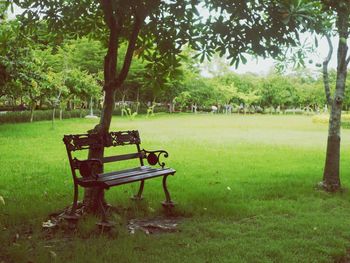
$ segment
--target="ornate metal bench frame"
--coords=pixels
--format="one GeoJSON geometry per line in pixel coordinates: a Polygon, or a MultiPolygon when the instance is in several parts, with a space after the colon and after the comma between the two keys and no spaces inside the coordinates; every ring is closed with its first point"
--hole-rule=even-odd
{"type": "MultiPolygon", "coordinates": [[[[78,218],[75,213],[77,208],[78,198],[78,186],[85,187],[99,187],[101,191],[118,185],[140,181],[140,186],[137,194],[132,198],[138,200],[142,199],[142,195],[144,188],[144,180],[163,176],[163,188],[166,199],[161,203],[165,207],[173,207],[174,203],[171,199],[167,186],[166,180],[169,175],[173,175],[177,172],[171,168],[165,168],[165,163],[160,161],[160,156],[168,157],[168,152],[162,150],[150,151],[140,148],[141,141],[138,130],[131,131],[126,131],[110,132],[102,135],[94,133],[88,134],[64,135],[63,140],[65,144],[73,178],[74,186],[74,192],[73,203],[71,211],[67,218],[69,220],[76,221],[78,218]],[[83,150],[87,150],[95,148],[101,148],[121,146],[136,145],[136,152],[132,153],[104,157],[101,159],[93,159],[79,160],[73,156],[73,152],[83,150]],[[139,159],[140,167],[125,170],[103,173],[103,164],[112,162],[116,162],[131,159],[139,159]],[[144,159],[146,159],[149,165],[153,166],[158,164],[161,168],[153,168],[144,166],[144,159]],[[80,176],[76,172],[78,169],[80,176]]],[[[100,207],[103,213],[102,225],[106,223],[106,215],[101,201],[100,207]]]]}

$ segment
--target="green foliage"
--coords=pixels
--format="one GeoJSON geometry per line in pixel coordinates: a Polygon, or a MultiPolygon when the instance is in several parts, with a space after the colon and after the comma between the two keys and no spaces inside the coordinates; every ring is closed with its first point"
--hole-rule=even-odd
{"type": "Polygon", "coordinates": [[[101,69],[101,57],[91,56],[88,49],[93,53],[100,52],[96,55],[100,56],[103,49],[98,42],[85,39],[65,43],[62,48],[55,49],[49,46],[42,46],[40,43],[31,41],[23,41],[18,32],[18,23],[14,22],[8,22],[0,25],[3,30],[0,30],[0,45],[4,48],[0,54],[1,61],[0,66],[0,87],[1,91],[0,96],[4,96],[15,99],[19,98],[23,101],[31,105],[33,111],[39,101],[48,103],[52,107],[60,106],[60,108],[64,107],[67,101],[74,97],[80,100],[87,100],[92,96],[97,97],[101,97],[101,87],[98,83],[98,76],[97,72],[101,69]],[[77,61],[79,59],[82,65],[78,68],[77,61]],[[91,71],[90,75],[85,69],[91,71]]]}
{"type": "Polygon", "coordinates": [[[181,112],[191,101],[191,96],[190,92],[186,91],[184,91],[180,93],[179,96],[175,97],[173,101],[174,103],[179,105],[181,112]]]}
{"type": "Polygon", "coordinates": [[[99,97],[101,93],[101,87],[98,83],[96,79],[86,71],[82,71],[79,69],[72,69],[67,71],[64,77],[65,77],[65,84],[71,94],[76,96],[82,100],[89,100],[91,96],[94,97],[99,97]]]}
{"type": "Polygon", "coordinates": [[[60,47],[57,53],[61,59],[61,68],[63,65],[62,71],[66,67],[70,69],[79,69],[93,75],[103,70],[103,58],[106,52],[106,48],[98,41],[86,38],[81,38],[74,40],[68,40],[63,43],[62,47],[60,47]]]}
{"type": "MultiPolygon", "coordinates": [[[[321,83],[318,79],[307,83],[302,80],[303,76],[287,76],[271,75],[263,79],[250,74],[239,76],[231,73],[226,61],[219,59],[220,55],[228,55],[234,63],[245,62],[244,52],[265,56],[280,54],[280,49],[285,44],[298,45],[299,49],[295,63],[303,59],[305,49],[310,47],[298,41],[298,30],[318,23],[320,14],[316,12],[314,17],[307,16],[320,8],[320,4],[310,1],[234,1],[230,7],[219,1],[205,3],[213,14],[206,21],[197,19],[196,10],[196,2],[179,1],[177,6],[167,2],[150,1],[143,3],[123,1],[113,2],[114,15],[119,14],[122,6],[125,11],[120,17],[126,24],[120,32],[117,71],[122,72],[127,57],[128,41],[135,17],[129,15],[137,12],[137,17],[147,16],[146,22],[142,27],[135,47],[135,51],[127,78],[117,93],[117,99],[146,102],[153,101],[171,103],[175,98],[182,110],[187,108],[192,104],[196,104],[203,109],[212,105],[234,104],[257,105],[264,107],[276,106],[289,107],[322,106],[324,102],[321,83]],[[201,59],[212,57],[212,62],[207,65],[207,69],[214,77],[208,80],[200,75],[199,66],[201,59]],[[192,37],[185,46],[189,33],[192,37]],[[174,20],[170,14],[177,14],[174,20]]],[[[103,76],[103,57],[106,52],[107,32],[104,28],[110,22],[102,20],[104,10],[100,3],[89,1],[74,3],[43,1],[16,1],[25,11],[18,21],[1,23],[0,38],[0,45],[4,48],[1,54],[3,61],[0,66],[0,79],[1,95],[15,100],[34,101],[64,107],[69,102],[82,103],[90,100],[91,96],[99,100],[102,96],[103,76]],[[19,25],[28,25],[23,32],[31,41],[18,37],[19,25]],[[60,12],[60,17],[55,15],[60,6],[66,6],[60,12]],[[57,41],[51,38],[55,33],[57,41]]]]}

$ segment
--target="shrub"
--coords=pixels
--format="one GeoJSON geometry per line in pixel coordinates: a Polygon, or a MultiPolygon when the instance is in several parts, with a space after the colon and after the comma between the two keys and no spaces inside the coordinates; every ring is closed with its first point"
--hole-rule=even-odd
{"type": "Polygon", "coordinates": [[[327,124],[329,121],[329,115],[327,114],[318,114],[320,115],[315,115],[312,117],[312,121],[315,123],[322,123],[327,124]]]}
{"type": "MultiPolygon", "coordinates": [[[[30,120],[30,111],[20,111],[16,112],[11,112],[1,113],[0,116],[0,124],[9,123],[18,123],[29,122],[30,120]]],[[[80,118],[85,116],[89,114],[89,111],[85,109],[78,109],[80,110],[63,111],[62,116],[63,119],[74,118],[80,118]]],[[[52,110],[38,110],[34,112],[34,116],[33,120],[36,121],[51,120],[52,118],[52,110]]],[[[60,110],[56,110],[55,115],[55,119],[59,119],[60,114],[60,110]]]]}
{"type": "MultiPolygon", "coordinates": [[[[322,114],[320,115],[314,115],[312,119],[314,123],[319,123],[328,124],[329,122],[329,115],[327,114],[322,114]]],[[[342,119],[341,124],[342,128],[349,129],[350,129],[350,114],[342,114],[342,119]]]]}
{"type": "MultiPolygon", "coordinates": [[[[0,124],[11,123],[21,123],[30,121],[30,111],[9,111],[7,112],[0,112],[0,124]]],[[[62,119],[77,118],[83,118],[91,113],[89,109],[77,109],[75,110],[66,110],[62,112],[62,119]]],[[[33,121],[37,121],[50,120],[52,119],[52,110],[35,110],[34,115],[33,121]]],[[[155,106],[155,112],[167,112],[167,106],[155,106]]],[[[140,105],[138,113],[145,114],[147,113],[147,105],[140,105]]],[[[111,115],[117,116],[121,116],[121,107],[116,107],[111,115]]],[[[60,110],[56,108],[55,114],[55,118],[59,120],[60,114],[60,110]]],[[[97,116],[101,116],[101,110],[94,109],[93,113],[97,116]]]]}

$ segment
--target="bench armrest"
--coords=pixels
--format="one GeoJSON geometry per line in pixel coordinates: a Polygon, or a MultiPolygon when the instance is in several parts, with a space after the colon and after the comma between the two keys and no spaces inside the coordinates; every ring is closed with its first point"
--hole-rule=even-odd
{"type": "Polygon", "coordinates": [[[164,162],[160,162],[160,156],[163,155],[166,159],[169,155],[168,152],[163,150],[147,151],[149,150],[142,149],[142,158],[146,158],[148,163],[151,165],[154,165],[159,164],[163,169],[165,165],[165,163],[164,162]]]}
{"type": "Polygon", "coordinates": [[[97,179],[97,174],[100,173],[101,173],[103,165],[102,161],[98,159],[93,159],[85,160],[81,161],[77,159],[74,160],[77,168],[78,168],[81,175],[81,176],[85,178],[88,177],[97,179]]]}

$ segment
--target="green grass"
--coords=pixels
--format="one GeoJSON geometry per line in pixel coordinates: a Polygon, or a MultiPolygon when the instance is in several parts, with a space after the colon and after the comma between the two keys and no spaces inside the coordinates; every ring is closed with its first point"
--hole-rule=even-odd
{"type": "MultiPolygon", "coordinates": [[[[115,219],[119,224],[111,235],[101,235],[95,231],[95,218],[88,218],[80,222],[79,231],[73,234],[58,233],[50,239],[40,228],[49,213],[57,211],[72,202],[72,181],[66,154],[62,139],[63,134],[80,133],[92,128],[95,121],[76,119],[57,121],[54,131],[49,122],[0,126],[0,195],[4,197],[5,205],[0,203],[0,262],[190,262],[333,262],[344,256],[350,244],[350,195],[348,191],[336,194],[329,194],[316,190],[315,186],[322,178],[328,125],[312,123],[312,117],[298,116],[263,116],[161,115],[148,119],[138,117],[134,121],[118,118],[113,119],[111,130],[139,129],[143,147],[147,149],[165,148],[171,154],[166,163],[177,170],[176,176],[168,179],[170,193],[177,204],[176,213],[184,218],[180,226],[180,232],[148,236],[142,233],[130,236],[126,229],[127,219],[160,216],[164,214],[159,202],[164,199],[160,178],[145,182],[145,200],[137,205],[128,199],[138,188],[137,183],[110,189],[105,196],[120,212],[115,219]]],[[[341,173],[344,188],[350,186],[350,130],[342,130],[341,173]]]]}

